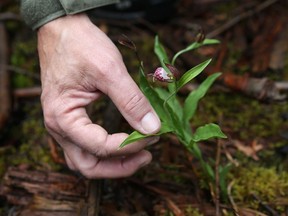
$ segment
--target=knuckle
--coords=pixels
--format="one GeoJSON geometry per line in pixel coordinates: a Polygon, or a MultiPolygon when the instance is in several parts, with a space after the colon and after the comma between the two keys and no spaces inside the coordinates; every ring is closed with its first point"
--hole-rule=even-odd
{"type": "Polygon", "coordinates": [[[129,98],[126,102],[125,106],[124,107],[125,110],[130,113],[134,113],[141,110],[141,108],[142,110],[145,103],[145,99],[143,95],[135,94],[134,94],[129,97],[129,98]]]}
{"type": "Polygon", "coordinates": [[[107,132],[103,131],[102,133],[100,132],[98,132],[97,136],[97,140],[95,140],[94,144],[92,146],[88,144],[84,146],[86,146],[88,147],[87,151],[99,158],[105,158],[110,157],[110,153],[108,144],[107,143],[107,132]]]}
{"type": "Polygon", "coordinates": [[[45,126],[48,130],[52,130],[57,128],[57,124],[55,119],[54,116],[53,112],[50,110],[48,110],[44,112],[44,122],[45,126]]]}

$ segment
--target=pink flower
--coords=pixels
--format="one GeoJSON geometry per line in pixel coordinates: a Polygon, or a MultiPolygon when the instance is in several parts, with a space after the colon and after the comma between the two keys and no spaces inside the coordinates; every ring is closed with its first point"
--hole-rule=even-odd
{"type": "Polygon", "coordinates": [[[180,76],[180,73],[177,68],[176,69],[173,65],[167,64],[165,64],[170,72],[169,74],[163,67],[159,67],[155,70],[154,74],[150,74],[153,76],[153,81],[155,81],[155,79],[161,82],[175,82],[175,80],[178,80],[180,76]]]}
{"type": "Polygon", "coordinates": [[[168,74],[164,68],[162,67],[158,67],[155,71],[153,75],[152,74],[153,78],[153,81],[155,81],[155,79],[162,82],[174,82],[174,78],[172,74],[168,74]]]}

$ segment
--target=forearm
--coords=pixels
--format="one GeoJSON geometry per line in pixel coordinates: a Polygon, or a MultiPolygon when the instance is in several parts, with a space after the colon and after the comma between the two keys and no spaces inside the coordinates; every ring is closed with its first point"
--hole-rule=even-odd
{"type": "Polygon", "coordinates": [[[66,15],[79,13],[91,9],[118,2],[120,0],[85,0],[81,1],[77,0],[21,0],[21,12],[23,17],[25,21],[31,28],[35,30],[45,24],[53,20],[66,15]]]}

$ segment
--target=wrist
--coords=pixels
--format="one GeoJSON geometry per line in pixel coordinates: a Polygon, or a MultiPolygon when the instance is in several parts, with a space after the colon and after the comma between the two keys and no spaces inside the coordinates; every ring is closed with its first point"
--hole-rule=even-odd
{"type": "Polygon", "coordinates": [[[54,20],[47,23],[39,28],[38,35],[44,32],[46,33],[48,32],[58,34],[67,28],[69,29],[73,29],[79,27],[84,27],[92,24],[88,16],[84,13],[80,13],[80,14],[71,15],[60,17],[54,20]]]}

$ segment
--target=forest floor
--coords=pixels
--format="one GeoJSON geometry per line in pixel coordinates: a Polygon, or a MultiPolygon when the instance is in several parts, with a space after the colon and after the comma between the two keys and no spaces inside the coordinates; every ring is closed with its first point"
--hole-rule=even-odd
{"type": "MultiPolygon", "coordinates": [[[[136,44],[146,72],[150,73],[160,65],[153,50],[155,37],[157,34],[170,56],[195,41],[200,32],[207,38],[217,39],[222,43],[215,45],[207,46],[180,56],[176,65],[179,70],[185,71],[209,58],[214,60],[201,76],[184,87],[179,94],[180,101],[199,85],[207,75],[221,71],[222,75],[200,102],[195,116],[191,122],[191,130],[210,122],[217,123],[228,137],[227,139],[211,140],[198,143],[206,162],[212,164],[215,172],[229,164],[230,169],[226,179],[227,193],[223,195],[219,191],[220,184],[219,179],[209,185],[200,170],[198,162],[177,139],[174,135],[161,136],[160,142],[147,148],[153,154],[153,162],[131,177],[123,179],[89,181],[80,175],[69,171],[65,164],[61,149],[44,128],[42,112],[40,101],[41,86],[35,34],[24,24],[19,15],[19,5],[14,1],[3,1],[0,5],[0,36],[1,72],[0,148],[0,215],[92,215],[93,209],[99,209],[94,215],[113,216],[138,216],[155,215],[164,216],[205,215],[288,215],[288,105],[287,101],[288,81],[288,2],[272,0],[214,1],[195,1],[183,0],[178,2],[172,17],[164,21],[158,22],[141,19],[129,20],[103,19],[92,13],[91,18],[115,43],[123,55],[124,61],[132,77],[137,81],[139,65],[134,53],[117,42],[123,33],[136,44]]],[[[129,133],[133,130],[118,112],[108,98],[103,97],[101,101],[88,107],[92,121],[104,126],[109,132],[122,131],[129,133]]]]}

